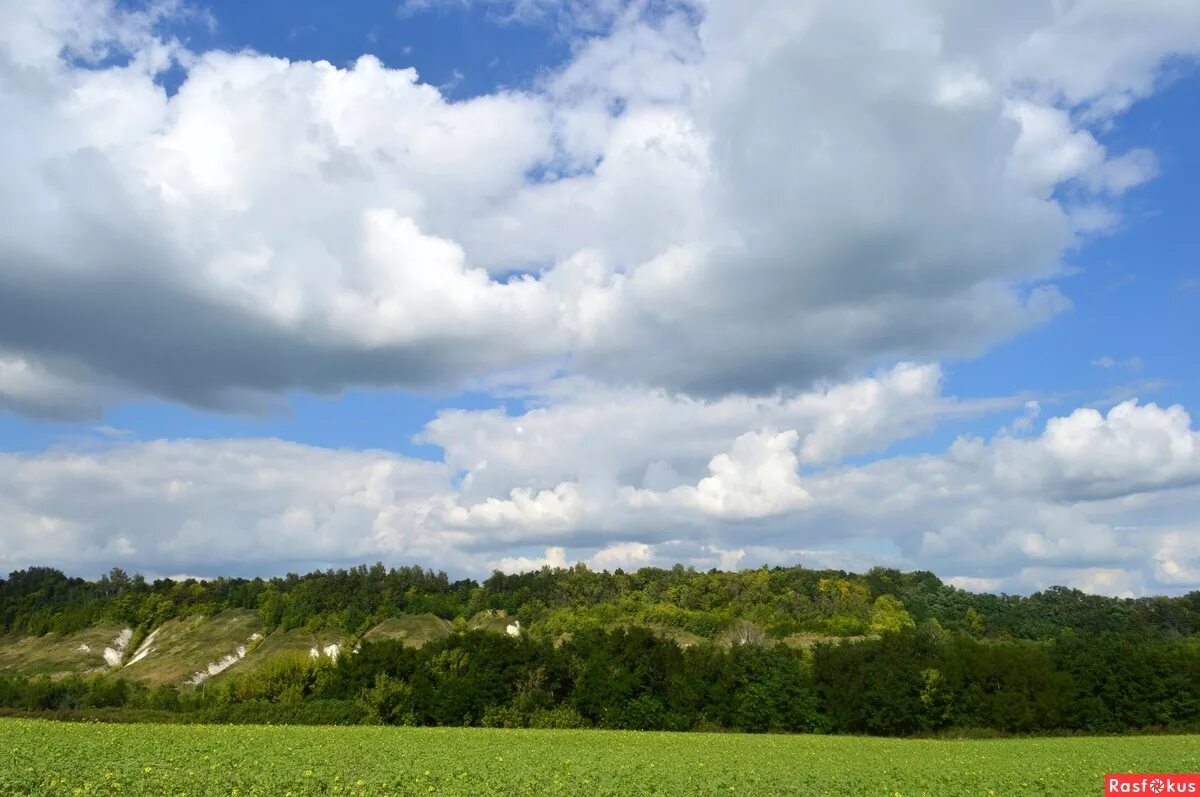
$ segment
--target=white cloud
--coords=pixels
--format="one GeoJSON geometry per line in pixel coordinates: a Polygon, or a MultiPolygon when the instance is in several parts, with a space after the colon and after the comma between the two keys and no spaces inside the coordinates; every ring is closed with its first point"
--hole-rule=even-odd
{"type": "Polygon", "coordinates": [[[634,542],[627,542],[613,544],[598,551],[589,558],[587,564],[594,569],[611,571],[620,568],[627,570],[635,570],[641,567],[649,566],[655,563],[653,547],[644,543],[634,542]]]}
{"type": "Polygon", "coordinates": [[[1160,535],[1154,556],[1155,568],[1155,577],[1158,582],[1190,588],[1200,583],[1200,529],[1194,528],[1187,529],[1169,530],[1160,535]]]}
{"type": "Polygon", "coordinates": [[[443,411],[428,424],[418,440],[444,448],[446,463],[466,473],[462,492],[471,498],[504,497],[514,482],[523,486],[544,486],[566,481],[601,487],[619,482],[664,491],[705,477],[709,460],[748,430],[769,428],[798,431],[797,456],[805,467],[833,463],[848,456],[882,452],[894,442],[932,430],[939,423],[976,416],[1018,404],[1010,399],[961,400],[941,395],[942,372],[937,365],[903,363],[872,376],[802,392],[756,397],[737,395],[705,401],[661,390],[616,389],[577,380],[558,380],[528,399],[533,408],[516,416],[501,411],[443,411]]]}
{"type": "Polygon", "coordinates": [[[523,533],[535,530],[556,532],[573,530],[583,520],[586,504],[576,484],[562,483],[553,488],[536,491],[519,487],[511,490],[507,499],[489,498],[479,503],[463,506],[456,503],[449,503],[437,508],[436,516],[441,523],[449,527],[479,529],[518,530],[523,533]]]}
{"type": "Polygon", "coordinates": [[[574,58],[527,92],[502,91],[453,103],[410,70],[388,69],[369,55],[345,68],[251,53],[193,52],[155,32],[178,4],[130,14],[109,3],[41,0],[3,5],[0,113],[23,123],[3,127],[0,198],[0,344],[7,358],[51,379],[76,383],[74,409],[32,390],[7,403],[25,412],[86,413],[97,405],[145,394],[220,409],[253,408],[295,389],[329,393],[354,384],[438,389],[555,367],[617,387],[634,383],[706,396],[799,389],[890,360],[973,353],[1057,314],[1069,303],[1052,283],[1063,249],[1119,220],[1118,195],[1155,174],[1153,152],[1107,152],[1089,129],[1153,90],[1165,60],[1198,51],[1197,13],[1186,4],[1044,3],[932,7],[914,0],[865,16],[836,3],[668,4],[649,13],[639,4],[508,4],[517,16],[562,13],[569,29],[599,32],[577,42],[574,58]],[[186,73],[177,93],[169,97],[154,78],[173,62],[186,73]]]}
{"type": "MultiPolygon", "coordinates": [[[[1181,405],[1161,408],[1154,404],[1138,405],[1136,400],[1125,401],[1110,409],[1106,416],[1091,408],[1077,409],[1069,416],[1050,419],[1041,437],[1035,441],[1002,440],[993,444],[990,456],[992,469],[1001,481],[1028,489],[1035,489],[1066,500],[1128,494],[1142,490],[1155,490],[1200,482],[1200,435],[1190,429],[1191,418],[1181,405]]],[[[965,460],[975,456],[974,445],[966,442],[958,452],[965,460]]]]}
{"type": "Polygon", "coordinates": [[[1011,425],[1012,433],[1019,435],[1028,434],[1033,428],[1034,424],[1041,413],[1041,407],[1039,402],[1035,400],[1030,400],[1025,402],[1025,413],[1020,417],[1014,420],[1011,425]]]}
{"type": "Polygon", "coordinates": [[[506,557],[494,563],[494,568],[506,573],[518,573],[542,569],[543,567],[560,568],[567,568],[570,564],[566,558],[565,549],[561,547],[546,548],[544,556],[540,557],[506,557]]]}
{"type": "MultiPolygon", "coordinates": [[[[445,464],[261,440],[132,442],[0,457],[0,561],[101,569],[115,561],[164,573],[289,566],[378,557],[478,571],[580,561],[603,567],[675,560],[716,567],[785,560],[922,565],[969,583],[1027,589],[1058,579],[1115,592],[1181,588],[1195,578],[1200,444],[1184,409],[1126,401],[1104,414],[1086,408],[1040,423],[1037,401],[990,440],[963,436],[941,455],[879,459],[894,444],[952,421],[1019,409],[1024,399],[962,400],[942,395],[940,356],[976,354],[1069,306],[1056,284],[1062,252],[1121,224],[1121,196],[1159,171],[1153,151],[1107,149],[1099,132],[1163,81],[1167,67],[1200,53],[1200,5],[1169,0],[943,4],[906,0],[864,14],[836,1],[685,4],[490,2],[492,14],[576,34],[570,61],[526,91],[499,91],[460,102],[369,55],[344,68],[250,53],[196,52],[161,34],[163,19],[188,9],[166,2],[134,14],[110,2],[0,2],[0,117],[21,121],[0,128],[0,407],[30,415],[75,418],[145,396],[224,410],[262,409],[293,391],[332,393],[353,385],[432,389],[503,384],[528,404],[524,413],[443,411],[420,436],[445,451],[445,464]],[[171,96],[155,80],[173,64],[184,78],[171,96]]],[[[1102,356],[1100,367],[1138,365],[1102,356]]]]}
{"type": "Polygon", "coordinates": [[[454,487],[453,468],[378,451],[330,450],[272,440],[105,442],[95,449],[72,447],[0,458],[0,565],[12,568],[43,562],[85,573],[99,573],[114,564],[155,573],[269,572],[363,561],[416,562],[474,575],[582,562],[605,569],[686,563],[705,568],[800,562],[810,566],[863,569],[874,564],[930,569],[962,584],[1021,592],[1060,582],[1112,593],[1179,592],[1194,586],[1200,537],[1200,438],[1183,409],[1128,402],[1102,415],[1086,408],[1049,420],[1040,435],[1016,438],[1002,432],[988,441],[963,437],[942,454],[884,458],[865,465],[835,465],[801,471],[797,431],[746,433],[711,453],[708,473],[691,483],[655,489],[622,481],[619,468],[603,480],[512,487],[505,497],[475,500],[454,487]]]}
{"type": "Polygon", "coordinates": [[[378,558],[442,563],[453,538],[422,529],[418,522],[420,509],[448,485],[446,469],[438,464],[399,458],[383,452],[330,450],[267,439],[231,441],[162,441],[147,443],[120,443],[94,450],[60,448],[33,455],[0,455],[0,563],[9,567],[50,561],[76,572],[102,572],[115,563],[154,573],[189,571],[206,575],[308,567],[327,562],[353,563],[378,558]]]}
{"type": "Polygon", "coordinates": [[[1142,358],[1136,356],[1125,359],[1118,359],[1108,355],[1104,355],[1092,361],[1093,365],[1106,369],[1119,368],[1125,368],[1133,370],[1140,370],[1144,364],[1142,358]]]}
{"type": "Polygon", "coordinates": [[[955,587],[980,592],[991,592],[1026,593],[1045,588],[1050,583],[1082,590],[1089,593],[1123,597],[1134,597],[1145,594],[1146,586],[1139,573],[1119,568],[1104,568],[1050,569],[1033,567],[1025,568],[1010,578],[986,578],[958,577],[947,580],[955,587]]]}
{"type": "MultiPolygon", "coordinates": [[[[1200,539],[1200,530],[1162,529],[1164,496],[1174,495],[1193,512],[1200,501],[1200,437],[1183,408],[1125,402],[1103,416],[1087,407],[1048,421],[1042,435],[1020,439],[1001,433],[990,441],[962,437],[943,454],[885,459],[864,466],[827,468],[802,476],[792,452],[799,439],[794,433],[744,435],[710,464],[710,474],[695,484],[657,490],[627,486],[591,496],[573,531],[563,529],[559,539],[618,539],[624,534],[639,534],[660,562],[664,548],[685,561],[705,562],[704,554],[672,546],[680,531],[695,540],[713,540],[714,550],[736,551],[750,563],[803,560],[818,565],[864,567],[877,562],[925,568],[971,583],[1022,591],[1060,582],[1114,593],[1179,588],[1190,572],[1184,546],[1200,539]],[[853,552],[864,545],[875,554],[853,552]]],[[[565,482],[557,490],[576,487],[565,482]]]]}
{"type": "Polygon", "coordinates": [[[694,486],[679,486],[666,493],[635,489],[629,496],[630,503],[637,508],[668,506],[695,509],[705,516],[718,519],[739,520],[779,515],[796,510],[810,501],[810,496],[801,484],[797,473],[798,459],[793,451],[799,437],[794,429],[781,432],[747,432],[736,439],[729,450],[713,457],[708,466],[709,474],[694,486]]]}
{"type": "Polygon", "coordinates": [[[1022,35],[1005,57],[1007,73],[1015,80],[1033,81],[1043,94],[1068,105],[1083,105],[1092,116],[1102,118],[1124,110],[1133,102],[1152,93],[1162,79],[1162,59],[1164,54],[1195,57],[1200,36],[1200,12],[1193,3],[1170,0],[1152,0],[1135,4],[1102,0],[1078,0],[1066,3],[1032,3],[1025,6],[1037,15],[1041,24],[1031,32],[1022,35]]]}

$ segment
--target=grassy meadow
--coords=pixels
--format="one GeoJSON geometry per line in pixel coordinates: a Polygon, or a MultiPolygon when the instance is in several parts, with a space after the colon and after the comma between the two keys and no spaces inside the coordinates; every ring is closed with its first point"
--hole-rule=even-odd
{"type": "Polygon", "coordinates": [[[1052,795],[1066,797],[1102,793],[1101,778],[1105,772],[1199,771],[1200,736],[1075,737],[948,741],[849,737],[592,731],[497,730],[462,728],[109,725],[6,719],[0,721],[0,793],[7,795],[123,794],[128,795],[588,795],[884,795],[1052,795]]]}

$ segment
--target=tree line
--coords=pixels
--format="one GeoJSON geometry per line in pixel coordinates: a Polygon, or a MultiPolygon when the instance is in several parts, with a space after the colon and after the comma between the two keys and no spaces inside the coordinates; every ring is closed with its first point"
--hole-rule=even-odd
{"type": "Polygon", "coordinates": [[[72,633],[102,621],[116,621],[138,628],[152,628],[168,620],[236,608],[257,611],[267,631],[304,627],[356,637],[389,616],[430,613],[451,621],[487,611],[505,611],[535,633],[554,635],[609,628],[618,624],[673,628],[710,640],[750,622],[773,640],[797,634],[851,637],[914,626],[935,619],[942,628],[984,638],[1048,640],[1066,631],[1174,639],[1200,634],[1200,590],[1178,597],[1112,598],[1057,586],[1028,596],[975,593],[949,586],[931,573],[875,568],[864,574],[783,566],[731,572],[683,568],[598,572],[581,565],[509,575],[497,572],[484,581],[449,579],[446,574],[417,567],[386,568],[379,564],[267,579],[151,580],[116,569],[94,581],[68,577],[56,569],[36,567],[14,572],[0,582],[0,634],[72,633]]]}
{"type": "Polygon", "coordinates": [[[197,688],[149,687],[112,673],[52,679],[0,674],[0,706],[10,710],[92,712],[186,721],[348,723],[859,733],[897,735],[975,730],[990,732],[1116,732],[1149,728],[1194,728],[1200,725],[1200,591],[1178,597],[1110,598],[1059,587],[1026,596],[978,594],[955,588],[930,573],[877,568],[863,574],[788,566],[731,572],[671,567],[597,573],[583,566],[461,581],[420,567],[387,568],[380,564],[267,579],[149,580],[117,570],[91,582],[48,568],[29,568],[0,581],[0,631],[7,635],[69,633],[103,621],[126,623],[138,637],[168,620],[238,608],[258,612],[266,632],[298,628],[339,633],[349,653],[336,660],[284,654],[241,673],[236,669],[197,688]],[[386,617],[428,613],[453,621],[449,635],[415,650],[396,641],[365,639],[364,633],[386,617]],[[469,629],[468,618],[497,610],[521,621],[520,637],[469,629]]]}
{"type": "Polygon", "coordinates": [[[844,733],[891,735],[958,732],[1052,733],[1063,732],[1112,733],[1150,729],[1195,729],[1200,726],[1200,639],[1140,639],[1115,633],[1090,634],[1068,631],[1047,641],[985,639],[943,628],[933,621],[871,637],[799,648],[781,644],[681,645],[641,627],[585,631],[560,641],[467,630],[413,649],[393,640],[364,642],[356,653],[331,659],[283,653],[253,670],[186,691],[167,685],[153,689],[109,675],[75,676],[59,680],[0,675],[0,706],[30,711],[79,711],[106,709],[134,717],[194,721],[347,724],[467,725],[513,727],[844,733]]]}

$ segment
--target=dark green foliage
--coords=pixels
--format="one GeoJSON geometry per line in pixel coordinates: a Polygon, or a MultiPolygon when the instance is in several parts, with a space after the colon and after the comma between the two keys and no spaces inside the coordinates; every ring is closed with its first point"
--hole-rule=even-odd
{"type": "Polygon", "coordinates": [[[353,701],[315,699],[297,703],[271,703],[263,701],[253,701],[245,703],[219,704],[204,707],[194,715],[195,721],[208,723],[292,725],[353,725],[367,722],[362,706],[353,701]]]}
{"type": "Polygon", "coordinates": [[[0,633],[34,634],[75,632],[103,620],[119,621],[136,628],[152,628],[169,619],[233,608],[259,611],[267,630],[305,627],[357,636],[383,619],[397,615],[431,613],[448,620],[471,617],[484,610],[499,610],[549,634],[608,628],[621,624],[678,629],[710,640],[739,623],[751,622],[775,639],[798,632],[850,636],[901,628],[935,618],[944,628],[986,637],[1045,640],[1069,629],[1092,634],[1111,633],[1172,639],[1200,633],[1200,591],[1178,598],[1111,599],[1057,586],[1029,597],[970,593],[944,584],[931,573],[876,568],[863,575],[787,567],[732,572],[647,568],[632,572],[594,572],[581,565],[512,575],[497,573],[481,584],[468,580],[451,582],[446,574],[415,567],[388,568],[377,564],[269,579],[157,580],[151,583],[117,569],[93,583],[47,567],[17,571],[0,581],[0,633]]]}
{"type": "Polygon", "coordinates": [[[586,632],[560,644],[481,631],[462,632],[413,650],[391,640],[363,644],[359,652],[342,656],[337,663],[284,654],[254,672],[218,685],[181,693],[167,686],[153,691],[111,676],[25,679],[0,675],[0,706],[31,711],[76,711],[107,708],[179,712],[200,721],[317,724],[357,723],[561,728],[594,727],[651,730],[730,729],[751,732],[839,732],[893,735],[979,729],[1011,733],[1070,732],[1119,732],[1138,729],[1195,727],[1200,721],[1200,640],[1137,641],[1125,636],[1066,633],[1051,642],[980,640],[966,633],[941,631],[926,625],[865,640],[819,645],[809,651],[779,645],[720,647],[709,643],[683,649],[671,641],[639,628],[586,632]]]}
{"type": "Polygon", "coordinates": [[[1112,599],[1057,587],[1028,597],[973,594],[947,586],[930,573],[875,569],[864,575],[790,568],[703,573],[681,567],[597,574],[581,566],[453,583],[442,573],[379,565],[267,580],[154,581],[117,570],[92,583],[43,567],[18,572],[0,583],[0,619],[7,634],[69,632],[102,620],[126,622],[143,633],[168,619],[229,608],[255,609],[269,628],[339,631],[353,643],[383,618],[427,612],[454,621],[455,632],[417,649],[386,637],[363,641],[334,662],[284,654],[239,677],[236,671],[198,689],[148,688],[112,675],[73,676],[57,680],[0,675],[0,706],[15,710],[164,712],[207,721],[624,728],[654,730],[731,729],[754,732],[841,732],[899,735],[982,729],[1009,733],[1126,731],[1132,729],[1194,727],[1200,719],[1200,592],[1178,598],[1112,599]],[[470,619],[490,610],[521,619],[520,637],[471,629],[470,619]],[[780,640],[792,634],[825,635],[812,649],[793,648],[780,640]]]}

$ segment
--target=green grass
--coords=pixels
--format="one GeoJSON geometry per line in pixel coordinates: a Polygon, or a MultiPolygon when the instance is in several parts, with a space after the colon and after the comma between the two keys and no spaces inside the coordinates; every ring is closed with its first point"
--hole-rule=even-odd
{"type": "Polygon", "coordinates": [[[839,644],[847,642],[854,642],[880,638],[876,636],[857,636],[841,637],[810,633],[802,633],[785,636],[781,639],[780,643],[796,648],[810,648],[818,644],[839,644]]]}
{"type": "MultiPolygon", "coordinates": [[[[656,636],[673,641],[681,647],[687,647],[703,643],[707,641],[704,637],[683,629],[662,625],[648,625],[643,627],[653,632],[656,636]]],[[[628,628],[629,626],[615,623],[609,630],[623,627],[628,628]]]]}
{"type": "Polygon", "coordinates": [[[243,660],[213,678],[209,683],[217,683],[228,678],[234,678],[247,673],[254,672],[273,657],[282,654],[291,654],[300,653],[308,655],[313,647],[317,647],[319,651],[332,644],[342,644],[342,635],[334,633],[314,633],[303,628],[299,628],[286,631],[278,630],[270,634],[253,648],[243,660]]]}
{"type": "Polygon", "coordinates": [[[449,635],[453,627],[451,623],[433,614],[421,614],[394,617],[384,620],[372,628],[364,635],[364,639],[370,641],[382,639],[399,639],[407,647],[419,647],[430,641],[443,639],[449,635]]]}
{"type": "Polygon", "coordinates": [[[468,620],[468,627],[473,630],[483,630],[498,633],[506,633],[507,626],[513,623],[515,619],[502,610],[486,610],[475,615],[468,620]]]}
{"type": "Polygon", "coordinates": [[[844,737],[427,728],[105,725],[0,718],[0,794],[251,795],[381,794],[507,795],[815,795],[1064,795],[1102,794],[1101,777],[1106,772],[1200,771],[1200,736],[1162,736],[944,741],[844,737]]]}
{"type": "Polygon", "coordinates": [[[65,635],[52,633],[42,636],[0,637],[0,670],[12,670],[28,676],[42,675],[59,676],[83,672],[104,666],[103,650],[113,644],[114,639],[123,628],[120,624],[111,623],[98,625],[79,632],[65,635]],[[81,646],[88,648],[82,651],[81,646]]]}
{"type": "MultiPolygon", "coordinates": [[[[151,652],[138,662],[130,664],[114,672],[123,677],[139,680],[149,685],[166,684],[180,685],[209,664],[235,652],[239,645],[247,644],[251,635],[261,631],[262,621],[256,613],[240,609],[228,609],[210,617],[197,617],[169,621],[156,630],[151,652]]],[[[135,651],[130,650],[130,659],[135,651]]]]}

